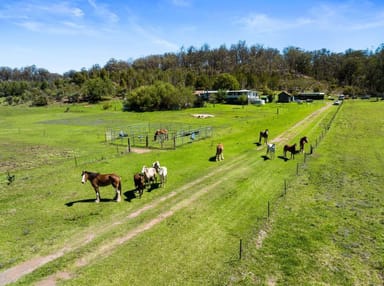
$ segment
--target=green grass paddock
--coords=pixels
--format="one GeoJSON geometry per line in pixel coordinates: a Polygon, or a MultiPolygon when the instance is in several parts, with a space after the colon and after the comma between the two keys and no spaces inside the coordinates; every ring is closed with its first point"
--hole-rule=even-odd
{"type": "MultiPolygon", "coordinates": [[[[170,112],[136,113],[102,110],[101,106],[71,106],[68,113],[65,106],[45,108],[1,108],[0,113],[8,115],[1,118],[2,171],[5,179],[7,170],[17,177],[12,184],[1,183],[0,196],[1,210],[0,255],[1,271],[34,257],[47,255],[69,245],[73,250],[19,280],[16,284],[29,285],[59,271],[70,273],[70,278],[59,283],[65,285],[165,285],[229,285],[233,284],[256,285],[275,280],[279,282],[305,281],[311,273],[305,271],[297,278],[292,273],[300,272],[302,265],[313,265],[309,254],[306,260],[300,261],[312,244],[317,243],[316,238],[326,236],[325,230],[335,230],[327,225],[306,236],[307,245],[298,258],[290,246],[283,250],[289,256],[267,251],[275,245],[278,253],[282,242],[274,225],[280,223],[289,229],[293,222],[284,220],[300,202],[305,203],[305,192],[319,186],[323,179],[319,174],[329,168],[344,169],[344,160],[333,156],[341,156],[341,150],[334,151],[351,132],[350,124],[359,130],[364,127],[350,121],[348,113],[370,113],[369,108],[381,107],[380,103],[349,102],[344,105],[324,139],[303,166],[303,155],[286,162],[278,158],[265,161],[261,158],[266,149],[256,150],[259,131],[269,127],[271,139],[276,137],[312,112],[325,104],[321,102],[314,104],[268,105],[264,107],[211,106],[201,109],[170,112]],[[208,139],[191,143],[170,151],[155,150],[144,154],[128,153],[104,142],[104,128],[134,124],[153,122],[209,125],[214,127],[214,135],[208,139]],[[106,201],[96,204],[91,201],[95,198],[92,186],[80,184],[81,169],[103,172],[116,172],[123,177],[123,192],[128,193],[133,189],[132,175],[144,165],[149,165],[156,160],[167,166],[170,174],[166,188],[145,192],[142,198],[118,203],[106,201]],[[174,214],[122,244],[103,252],[103,246],[125,236],[128,232],[174,208],[174,214]],[[267,201],[272,202],[271,232],[267,236],[261,249],[252,246],[261,228],[266,227],[267,201]],[[225,161],[216,163],[208,161],[220,141],[225,145],[225,161]],[[134,218],[128,218],[129,214],[149,204],[157,205],[134,218]],[[184,187],[207,173],[223,170],[189,188],[184,187]],[[212,113],[214,118],[198,119],[192,117],[192,113],[212,113]],[[281,199],[285,179],[289,182],[288,194],[281,199]],[[243,258],[239,260],[239,240],[244,242],[243,258]],[[91,232],[95,238],[85,245],[81,243],[91,232]],[[196,193],[196,198],[187,204],[182,204],[196,193]],[[300,175],[296,176],[296,166],[300,162],[300,175]],[[344,129],[345,135],[335,132],[337,128],[344,129]],[[86,261],[85,266],[79,266],[79,259],[86,261]],[[171,197],[161,201],[166,194],[171,197]],[[206,193],[199,194],[206,187],[206,193]]],[[[310,124],[297,127],[288,143],[297,142],[301,136],[306,135],[313,140],[321,135],[337,107],[332,107],[310,124]]],[[[347,274],[358,264],[344,265],[346,272],[334,276],[327,274],[315,276],[313,282],[336,281],[340,276],[347,281],[362,281],[359,274],[355,279],[347,274]]],[[[102,198],[108,199],[114,196],[111,186],[101,189],[102,198]]],[[[297,249],[298,238],[285,235],[293,249],[297,249]]],[[[377,272],[371,268],[371,281],[377,281],[377,272]]],[[[275,156],[282,155],[281,142],[275,156]]],[[[380,128],[370,124],[373,133],[380,128]]],[[[329,180],[327,190],[336,182],[329,180]]],[[[373,263],[380,268],[380,258],[373,263]]],[[[310,213],[308,218],[317,217],[315,213],[310,213]]],[[[312,211],[323,210],[318,206],[312,211]]],[[[329,199],[329,204],[333,204],[331,195],[329,199]]]]}

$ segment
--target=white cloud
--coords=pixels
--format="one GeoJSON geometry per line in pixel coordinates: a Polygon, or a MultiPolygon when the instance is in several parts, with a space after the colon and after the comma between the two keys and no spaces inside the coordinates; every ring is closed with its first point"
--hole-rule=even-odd
{"type": "Polygon", "coordinates": [[[252,14],[235,22],[239,23],[244,28],[253,32],[260,33],[274,32],[279,31],[307,26],[313,24],[313,20],[309,18],[299,18],[291,20],[284,20],[280,18],[276,18],[270,17],[265,14],[252,14]]]}
{"type": "Polygon", "coordinates": [[[107,6],[103,4],[99,4],[94,0],[88,0],[89,5],[93,8],[96,14],[97,15],[107,21],[113,23],[115,23],[119,21],[119,19],[118,15],[109,10],[107,6]]]}

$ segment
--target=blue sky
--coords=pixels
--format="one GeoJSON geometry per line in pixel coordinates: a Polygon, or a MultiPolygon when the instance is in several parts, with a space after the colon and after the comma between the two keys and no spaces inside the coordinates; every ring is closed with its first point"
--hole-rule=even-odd
{"type": "Polygon", "coordinates": [[[90,69],[95,64],[103,66],[112,58],[126,61],[153,54],[163,54],[169,52],[179,52],[182,47],[187,48],[192,46],[198,49],[206,44],[212,49],[225,45],[228,49],[233,44],[244,40],[247,46],[260,45],[266,48],[276,48],[282,52],[284,48],[294,46],[306,51],[312,51],[324,48],[333,52],[344,52],[348,49],[361,50],[375,50],[384,43],[384,1],[380,0],[369,1],[363,0],[354,1],[334,0],[324,1],[264,0],[92,0],[1,0],[0,5],[0,66],[19,68],[32,65],[62,74],[70,70],[90,69]]]}

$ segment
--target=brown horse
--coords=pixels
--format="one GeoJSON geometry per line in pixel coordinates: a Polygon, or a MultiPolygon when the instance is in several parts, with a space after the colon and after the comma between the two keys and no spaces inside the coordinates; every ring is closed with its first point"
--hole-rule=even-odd
{"type": "Polygon", "coordinates": [[[122,188],[121,183],[121,179],[118,175],[114,174],[102,174],[93,172],[83,171],[81,175],[82,177],[82,181],[81,181],[83,184],[87,182],[87,180],[89,180],[94,189],[96,194],[96,198],[95,202],[99,203],[100,201],[100,196],[99,187],[102,186],[106,186],[111,185],[115,188],[116,194],[114,198],[117,202],[121,202],[121,190],[122,188]]]}
{"type": "Polygon", "coordinates": [[[300,148],[300,152],[303,153],[304,151],[304,146],[307,142],[308,144],[308,138],[305,136],[301,138],[299,142],[300,148]]]}
{"type": "Polygon", "coordinates": [[[294,156],[296,152],[296,143],[290,146],[291,145],[285,145],[283,150],[284,152],[284,158],[288,158],[286,156],[286,154],[288,150],[291,154],[291,159],[294,159],[294,156]]]}
{"type": "Polygon", "coordinates": [[[139,194],[140,199],[146,186],[145,183],[145,178],[143,174],[141,173],[136,173],[134,176],[134,182],[136,190],[139,194]]]}
{"type": "Polygon", "coordinates": [[[156,130],[154,137],[154,141],[155,141],[159,138],[161,141],[168,140],[168,130],[166,129],[160,129],[156,130]]]}
{"type": "Polygon", "coordinates": [[[267,143],[268,141],[268,131],[269,133],[268,129],[265,129],[265,131],[260,131],[259,138],[259,142],[257,143],[261,144],[262,138],[264,138],[264,143],[267,143]]]}
{"type": "Polygon", "coordinates": [[[216,150],[216,161],[224,160],[224,156],[223,154],[224,148],[222,143],[221,143],[217,145],[216,150]]]}

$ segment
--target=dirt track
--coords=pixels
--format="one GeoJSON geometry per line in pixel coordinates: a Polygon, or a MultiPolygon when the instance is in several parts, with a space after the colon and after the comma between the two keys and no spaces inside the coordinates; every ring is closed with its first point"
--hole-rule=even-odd
{"type": "MultiPolygon", "coordinates": [[[[5,285],[16,281],[25,275],[32,272],[46,264],[70,252],[80,248],[91,242],[94,238],[110,231],[117,225],[125,222],[130,219],[134,218],[146,211],[154,208],[162,202],[169,200],[173,197],[192,188],[199,191],[192,192],[191,196],[173,205],[168,211],[164,212],[129,231],[124,236],[114,240],[95,249],[90,253],[79,258],[76,263],[76,267],[82,267],[86,265],[96,257],[100,258],[109,255],[115,248],[161,222],[165,219],[171,216],[177,211],[187,206],[209,191],[214,188],[219,184],[223,184],[223,181],[213,183],[209,183],[202,184],[217,173],[221,173],[227,170],[239,170],[225,179],[229,180],[239,172],[242,172],[241,166],[245,167],[242,161],[246,159],[246,155],[242,155],[235,161],[229,161],[219,166],[215,170],[196,180],[191,182],[180,188],[175,190],[148,204],[111,225],[106,225],[97,230],[90,228],[84,239],[79,241],[69,239],[69,243],[56,252],[43,257],[38,257],[24,262],[0,273],[0,285],[5,285]]],[[[285,132],[270,140],[275,143],[283,143],[290,140],[297,134],[297,130],[299,126],[311,124],[321,113],[332,105],[329,104],[314,112],[285,132]]],[[[35,285],[44,286],[56,285],[56,279],[71,279],[71,273],[67,272],[59,272],[50,276],[35,285]]],[[[268,235],[263,229],[260,233],[258,243],[261,247],[263,239],[268,235]]],[[[264,145],[257,150],[264,149],[264,145]]]]}

